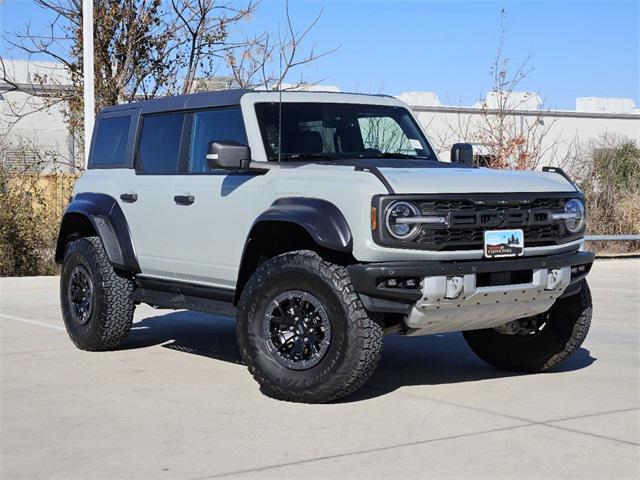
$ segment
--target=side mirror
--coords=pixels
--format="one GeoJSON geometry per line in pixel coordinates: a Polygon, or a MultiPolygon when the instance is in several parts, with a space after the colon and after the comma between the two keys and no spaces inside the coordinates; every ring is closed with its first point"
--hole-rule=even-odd
{"type": "Polygon", "coordinates": [[[468,166],[473,166],[473,148],[471,144],[467,143],[457,143],[452,146],[451,153],[451,162],[461,164],[468,166]]]}
{"type": "Polygon", "coordinates": [[[209,143],[206,157],[207,159],[207,165],[209,169],[234,169],[241,170],[249,168],[251,160],[251,153],[249,147],[240,143],[233,141],[213,141],[209,143]]]}

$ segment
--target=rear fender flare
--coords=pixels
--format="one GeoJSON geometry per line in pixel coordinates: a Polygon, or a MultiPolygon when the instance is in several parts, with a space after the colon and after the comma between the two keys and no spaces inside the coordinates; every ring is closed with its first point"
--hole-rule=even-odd
{"type": "Polygon", "coordinates": [[[140,269],[137,259],[128,224],[123,212],[118,203],[114,198],[106,194],[96,193],[80,193],[75,195],[66,210],[62,219],[56,247],[55,259],[57,263],[62,263],[67,244],[75,238],[82,236],[81,225],[86,225],[86,220],[90,223],[103,245],[110,263],[116,268],[134,273],[139,273],[140,269]]]}

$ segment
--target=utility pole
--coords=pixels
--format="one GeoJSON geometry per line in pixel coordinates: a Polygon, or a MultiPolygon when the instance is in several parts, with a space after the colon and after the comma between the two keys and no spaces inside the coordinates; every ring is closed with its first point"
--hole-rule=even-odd
{"type": "Polygon", "coordinates": [[[84,155],[85,153],[84,166],[86,170],[88,159],[95,119],[95,102],[94,79],[94,46],[93,23],[93,0],[82,0],[83,32],[83,80],[84,102],[84,155]]]}

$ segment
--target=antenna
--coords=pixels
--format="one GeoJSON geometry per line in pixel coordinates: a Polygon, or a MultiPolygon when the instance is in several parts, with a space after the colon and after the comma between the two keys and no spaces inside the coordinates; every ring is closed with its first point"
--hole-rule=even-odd
{"type": "Polygon", "coordinates": [[[282,155],[282,85],[281,87],[282,79],[282,51],[280,51],[279,58],[279,80],[277,85],[279,94],[278,117],[278,162],[281,163],[282,155]]]}

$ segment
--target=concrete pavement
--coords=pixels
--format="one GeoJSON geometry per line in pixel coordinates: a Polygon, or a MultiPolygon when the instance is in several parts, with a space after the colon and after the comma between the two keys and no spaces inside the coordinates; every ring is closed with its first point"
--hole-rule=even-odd
{"type": "Polygon", "coordinates": [[[59,311],[57,278],[0,279],[0,454],[0,479],[147,478],[151,479],[266,478],[509,478],[554,478],[633,479],[640,477],[640,259],[597,261],[590,276],[595,309],[591,332],[581,350],[554,374],[516,375],[491,369],[474,356],[459,334],[411,338],[387,336],[382,363],[365,388],[338,404],[302,405],[276,401],[262,395],[243,365],[236,350],[232,319],[196,313],[155,310],[145,306],[137,308],[135,326],[122,350],[93,354],[76,350],[66,336],[59,311]]]}

